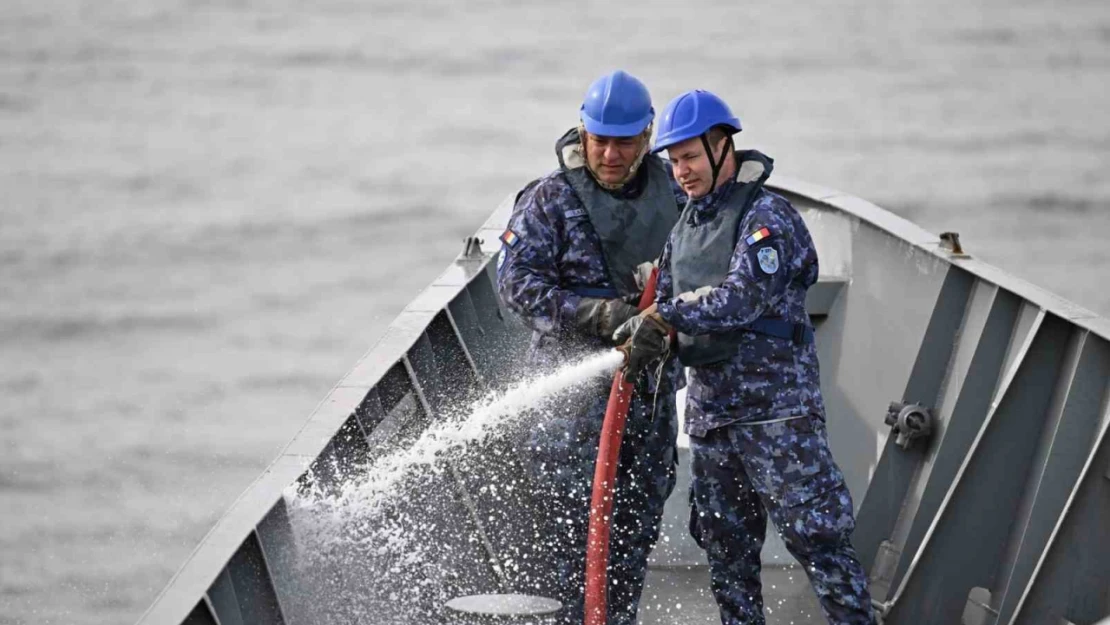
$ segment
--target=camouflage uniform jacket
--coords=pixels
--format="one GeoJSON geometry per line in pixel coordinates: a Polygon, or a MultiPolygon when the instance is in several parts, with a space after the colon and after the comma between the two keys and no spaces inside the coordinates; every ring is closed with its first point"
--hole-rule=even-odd
{"type": "MultiPolygon", "coordinates": [[[[506,234],[513,242],[504,242],[498,260],[498,288],[501,300],[533,330],[529,352],[529,364],[546,366],[562,364],[587,352],[614,346],[611,342],[583,335],[575,329],[575,311],[583,296],[613,297],[602,293],[616,291],[608,271],[601,243],[578,196],[561,168],[541,178],[525,188],[516,201],[506,234]]],[[[665,377],[672,382],[671,389],[681,388],[685,384],[680,367],[675,363],[669,366],[665,377]]],[[[681,193],[670,180],[677,214],[680,208],[678,197],[681,193]]],[[[655,386],[652,379],[647,386],[653,390],[655,386]]],[[[669,175],[669,163],[664,163],[669,175]]]]}
{"type": "MultiPolygon", "coordinates": [[[[673,235],[661,256],[657,298],[660,316],[679,331],[690,335],[721,334],[740,330],[760,317],[778,318],[790,323],[809,323],[805,305],[807,289],[818,280],[818,255],[805,223],[787,199],[763,188],[755,194],[740,223],[726,281],[698,297],[679,298],[673,291],[673,281],[669,271],[673,235]],[[760,263],[760,259],[777,256],[777,263],[760,263]],[[774,254],[759,252],[766,248],[774,249],[774,254]],[[766,229],[756,241],[752,235],[766,229]]],[[[815,343],[796,345],[793,341],[748,331],[732,358],[705,366],[691,367],[684,429],[692,436],[704,436],[708,431],[736,422],[753,422],[809,413],[823,419],[824,409],[819,383],[819,369],[815,343]]],[[[694,224],[711,221],[738,185],[731,180],[710,194],[695,200],[689,218],[694,224]]]]}

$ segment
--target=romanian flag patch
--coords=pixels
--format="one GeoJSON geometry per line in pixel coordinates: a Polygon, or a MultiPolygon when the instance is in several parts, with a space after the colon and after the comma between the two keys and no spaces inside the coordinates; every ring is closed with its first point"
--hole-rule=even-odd
{"type": "Polygon", "coordinates": [[[771,236],[771,232],[768,228],[764,227],[759,230],[749,235],[745,240],[746,244],[750,246],[758,242],[771,236]]]}
{"type": "Polygon", "coordinates": [[[500,238],[503,243],[511,249],[515,248],[516,245],[520,243],[520,238],[517,234],[510,230],[506,230],[501,236],[500,238]]]}

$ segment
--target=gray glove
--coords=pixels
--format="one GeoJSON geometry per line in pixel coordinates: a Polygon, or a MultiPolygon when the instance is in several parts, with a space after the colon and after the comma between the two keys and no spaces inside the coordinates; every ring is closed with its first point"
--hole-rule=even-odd
{"type": "Polygon", "coordinates": [[[620,299],[612,299],[582,298],[575,311],[575,325],[582,332],[589,335],[609,339],[620,325],[629,319],[638,315],[640,310],[620,299]]]}
{"type": "Polygon", "coordinates": [[[618,345],[618,349],[626,354],[624,369],[628,378],[634,378],[650,364],[666,356],[670,343],[668,338],[673,329],[656,313],[633,317],[619,327],[612,338],[618,345]]]}

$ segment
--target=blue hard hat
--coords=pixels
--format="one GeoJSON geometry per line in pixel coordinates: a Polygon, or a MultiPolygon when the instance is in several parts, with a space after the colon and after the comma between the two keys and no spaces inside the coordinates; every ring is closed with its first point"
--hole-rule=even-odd
{"type": "Polygon", "coordinates": [[[590,85],[580,109],[580,117],[586,130],[591,134],[616,137],[626,137],[638,135],[644,131],[654,118],[654,113],[649,92],[642,82],[622,70],[617,70],[596,80],[590,85]]]}
{"type": "Polygon", "coordinates": [[[652,153],[657,153],[671,146],[691,138],[701,136],[715,126],[724,126],[735,132],[741,132],[740,121],[723,100],[711,92],[702,90],[693,90],[681,94],[668,104],[662,115],[652,153]]]}

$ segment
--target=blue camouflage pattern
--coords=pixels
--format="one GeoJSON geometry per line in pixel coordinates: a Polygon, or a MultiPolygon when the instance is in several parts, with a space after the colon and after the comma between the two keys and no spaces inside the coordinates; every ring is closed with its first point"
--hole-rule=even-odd
{"type": "MultiPolygon", "coordinates": [[[[581,334],[575,328],[575,312],[582,298],[575,290],[615,291],[616,287],[609,276],[600,239],[590,222],[587,212],[562,171],[558,170],[532,183],[517,199],[507,230],[516,236],[512,246],[503,243],[498,262],[497,279],[499,295],[504,304],[533,331],[528,352],[528,364],[540,367],[557,366],[588,353],[614,346],[612,342],[581,334]]],[[[682,368],[677,362],[668,362],[663,370],[664,386],[672,392],[684,387],[686,382],[682,368]]],[[[657,386],[653,371],[645,374],[644,389],[654,392],[657,386]]],[[[678,211],[680,198],[686,199],[671,177],[673,191],[678,211]]],[[[670,163],[664,163],[669,175],[670,163]]]]}
{"type": "Polygon", "coordinates": [[[511,247],[503,244],[497,273],[501,300],[534,332],[529,352],[540,359],[535,363],[555,364],[558,353],[567,349],[581,349],[581,345],[559,345],[559,339],[575,339],[575,313],[581,298],[573,289],[615,289],[607,271],[600,239],[590,224],[587,213],[562,171],[556,171],[532,183],[518,198],[507,228],[516,238],[511,247]]]}
{"type": "MultiPolygon", "coordinates": [[[[711,573],[711,585],[724,625],[764,624],[760,576],[760,558],[769,514],[790,552],[804,567],[830,624],[873,624],[867,577],[849,540],[855,524],[851,497],[828,446],[815,343],[797,344],[790,340],[748,331],[730,359],[690,369],[685,430],[691,435],[692,477],[691,534],[706,551],[711,573]]],[[[809,324],[805,303],[807,289],[818,280],[817,252],[803,220],[786,199],[763,188],[757,192],[740,223],[726,279],[705,292],[678,297],[669,271],[672,239],[663,251],[657,295],[660,316],[681,332],[694,336],[733,333],[762,316],[791,322],[809,324]],[[767,235],[752,236],[766,227],[767,235]]],[[[708,196],[693,201],[690,219],[703,224],[714,218],[739,185],[730,180],[708,196]]]]}
{"type": "MultiPolygon", "coordinates": [[[[503,244],[498,261],[498,290],[503,301],[533,332],[530,353],[535,359],[533,364],[554,364],[562,362],[567,353],[581,353],[583,349],[613,346],[594,337],[582,337],[575,331],[575,312],[582,297],[574,292],[586,289],[598,291],[615,291],[616,287],[609,275],[600,238],[592,226],[588,214],[563,171],[557,170],[528,186],[516,201],[507,231],[513,233],[515,240],[511,246],[503,244]]],[[[672,176],[672,191],[675,195],[675,210],[679,210],[679,197],[685,198],[674,184],[672,176]]],[[[671,165],[664,163],[669,176],[671,165]]]]}
{"type": "MultiPolygon", "coordinates": [[[[516,240],[502,246],[498,262],[497,281],[500,298],[533,332],[526,360],[534,368],[556,367],[586,354],[613,347],[613,342],[579,333],[575,326],[575,312],[581,298],[574,290],[615,290],[606,266],[600,238],[594,230],[585,209],[560,169],[534,182],[518,197],[508,227],[516,240]]],[[[674,392],[685,384],[680,365],[670,362],[659,380],[650,372],[637,381],[630,408],[616,482],[609,564],[609,624],[634,624],[648,556],[658,537],[664,504],[674,485],[675,439],[678,431],[674,392]]],[[[543,584],[565,607],[559,621],[579,625],[583,619],[584,570],[590,494],[600,432],[609,392],[608,380],[556,402],[564,408],[544,420],[529,436],[529,468],[546,526],[543,534],[550,542],[546,551],[555,564],[555,577],[543,584]]]]}
{"type": "MultiPolygon", "coordinates": [[[[566,409],[547,420],[529,436],[529,469],[543,524],[541,551],[553,562],[553,577],[542,582],[541,589],[560,601],[564,607],[557,617],[562,625],[581,625],[584,619],[585,558],[592,483],[609,386],[605,382],[583,392],[574,401],[560,402],[566,409]]],[[[635,625],[649,554],[659,537],[664,505],[675,486],[677,418],[673,394],[666,400],[660,396],[653,415],[651,394],[633,396],[620,452],[613,506],[608,573],[608,622],[612,625],[635,625]]]]}
{"type": "MultiPolygon", "coordinates": [[[[765,189],[758,190],[739,226],[736,245],[725,282],[696,298],[679,299],[669,270],[673,235],[662,252],[656,300],[661,317],[680,332],[690,335],[734,332],[761,317],[777,318],[793,323],[809,323],[805,305],[807,289],[818,280],[818,254],[803,219],[786,198],[765,189]],[[766,227],[771,236],[750,243],[748,236],[766,227]],[[769,253],[762,250],[774,250],[775,271],[770,271],[769,253]],[[761,252],[765,258],[762,268],[759,260],[761,252]]],[[[798,345],[787,339],[749,332],[730,359],[690,369],[685,429],[691,436],[704,436],[708,431],[731,423],[771,419],[799,414],[824,415],[824,406],[820,389],[816,344],[798,345]]],[[[712,220],[740,184],[731,179],[711,194],[694,200],[689,218],[698,224],[712,220]]]]}
{"type": "Polygon", "coordinates": [[[764,624],[760,559],[768,513],[790,552],[803,566],[830,625],[870,625],[874,622],[866,574],[849,539],[855,525],[852,500],[842,475],[829,450],[824,420],[810,415],[766,424],[734,424],[710,431],[705,437],[691,437],[692,473],[691,534],[706,551],[711,573],[711,585],[724,625],[760,625],[764,624]]]}

